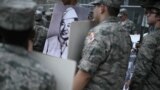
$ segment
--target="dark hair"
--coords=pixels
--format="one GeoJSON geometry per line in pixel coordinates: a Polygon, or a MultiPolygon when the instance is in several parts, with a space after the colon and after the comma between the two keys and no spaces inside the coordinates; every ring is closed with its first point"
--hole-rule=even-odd
{"type": "Polygon", "coordinates": [[[160,16],[160,9],[154,8],[157,12],[157,14],[155,15],[160,16]]]}
{"type": "Polygon", "coordinates": [[[158,9],[154,7],[148,7],[150,8],[146,8],[146,10],[155,10],[157,12],[156,15],[156,16],[160,16],[160,9],[158,9]]]}
{"type": "Polygon", "coordinates": [[[28,40],[33,38],[34,36],[34,31],[33,31],[31,27],[31,29],[22,31],[8,30],[5,29],[0,27],[0,31],[2,40],[3,43],[15,45],[20,46],[26,47],[27,49],[28,44],[28,40]]]}
{"type": "Polygon", "coordinates": [[[110,16],[117,16],[119,12],[120,8],[118,8],[107,6],[108,10],[110,16]]]}

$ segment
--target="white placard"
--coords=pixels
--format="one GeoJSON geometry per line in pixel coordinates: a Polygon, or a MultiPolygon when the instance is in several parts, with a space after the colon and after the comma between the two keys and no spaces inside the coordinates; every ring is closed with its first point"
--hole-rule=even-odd
{"type": "Polygon", "coordinates": [[[64,60],[59,58],[53,57],[39,53],[35,52],[32,52],[32,55],[43,65],[44,65],[45,68],[49,70],[47,71],[49,71],[55,76],[56,82],[57,86],[56,84],[57,89],[55,90],[72,90],[73,85],[73,81],[75,72],[76,65],[75,61],[68,60],[64,60]]]}
{"type": "Polygon", "coordinates": [[[78,61],[81,59],[81,55],[84,44],[85,37],[87,36],[88,32],[92,27],[96,25],[95,23],[88,21],[80,21],[76,22],[73,22],[71,25],[70,34],[69,39],[70,37],[69,41],[71,42],[69,42],[68,57],[70,59],[78,61]]]}

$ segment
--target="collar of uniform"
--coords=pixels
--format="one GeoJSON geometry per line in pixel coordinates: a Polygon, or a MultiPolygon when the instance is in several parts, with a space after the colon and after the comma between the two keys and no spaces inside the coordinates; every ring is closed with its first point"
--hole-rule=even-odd
{"type": "Polygon", "coordinates": [[[123,26],[124,25],[130,20],[128,19],[126,19],[126,20],[121,22],[123,26]]]}
{"type": "Polygon", "coordinates": [[[0,47],[3,48],[8,51],[14,53],[21,55],[25,55],[28,54],[27,50],[24,48],[12,45],[11,45],[0,43],[0,47]]]}
{"type": "Polygon", "coordinates": [[[116,17],[112,16],[108,17],[106,17],[108,18],[101,23],[110,22],[118,22],[120,20],[116,17]]]}

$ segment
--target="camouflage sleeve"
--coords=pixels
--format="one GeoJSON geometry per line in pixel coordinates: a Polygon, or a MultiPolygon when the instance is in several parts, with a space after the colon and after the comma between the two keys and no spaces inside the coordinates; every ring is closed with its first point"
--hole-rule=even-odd
{"type": "Polygon", "coordinates": [[[145,79],[147,75],[150,71],[151,70],[151,66],[153,62],[154,55],[156,47],[156,42],[154,38],[153,37],[155,36],[146,36],[148,37],[144,38],[144,41],[140,49],[138,54],[135,68],[135,72],[134,72],[130,87],[130,90],[140,90],[136,88],[140,88],[140,87],[145,79]]]}
{"type": "Polygon", "coordinates": [[[84,48],[83,51],[82,58],[78,67],[79,69],[87,72],[91,74],[91,75],[95,74],[93,73],[96,72],[97,69],[100,63],[101,63],[105,60],[106,54],[105,48],[106,46],[102,40],[102,35],[96,35],[93,41],[89,43],[86,43],[84,48]]]}
{"type": "Polygon", "coordinates": [[[38,24],[36,28],[35,29],[36,34],[35,32],[34,45],[34,47],[33,47],[35,50],[42,51],[44,44],[47,34],[47,28],[46,28],[42,26],[38,26],[38,24]]]}

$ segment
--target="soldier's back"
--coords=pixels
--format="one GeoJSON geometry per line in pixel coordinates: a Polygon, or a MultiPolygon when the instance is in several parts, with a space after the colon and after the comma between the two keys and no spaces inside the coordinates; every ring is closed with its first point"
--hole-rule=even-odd
{"type": "Polygon", "coordinates": [[[49,73],[48,72],[45,68],[35,60],[31,57],[34,57],[28,53],[25,49],[19,47],[7,45],[2,45],[1,43],[0,48],[0,90],[55,90],[56,88],[56,86],[54,76],[49,73]]]}
{"type": "MultiPolygon", "coordinates": [[[[92,44],[92,46],[97,47],[98,47],[98,49],[92,52],[95,52],[91,55],[93,56],[90,55],[90,57],[95,57],[96,55],[102,55],[98,53],[102,50],[106,51],[105,52],[105,56],[99,56],[100,58],[101,59],[94,58],[93,61],[95,63],[92,67],[95,65],[98,65],[98,67],[86,89],[84,90],[122,90],[125,77],[125,73],[127,69],[129,55],[131,47],[131,40],[129,34],[124,30],[123,30],[121,25],[119,23],[118,25],[118,20],[115,16],[114,18],[108,18],[108,20],[101,23],[94,28],[90,30],[90,33],[94,33],[95,36],[94,37],[97,41],[101,47],[100,49],[98,45],[92,44]],[[99,61],[100,60],[102,61],[99,61]]],[[[88,52],[92,47],[90,46],[84,48],[84,51],[88,52]]],[[[83,68],[87,68],[87,70],[89,66],[83,66],[83,68]]],[[[85,52],[82,54],[87,55],[85,52]]],[[[94,68],[91,69],[95,70],[94,68]]],[[[81,68],[81,66],[78,67],[81,68]]]]}

